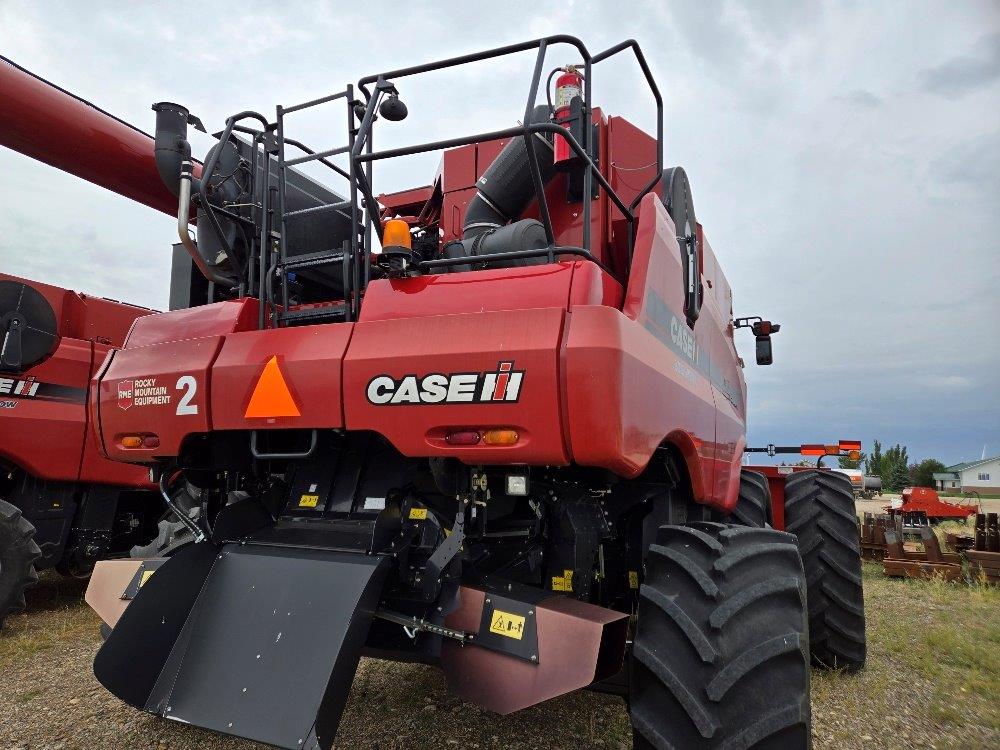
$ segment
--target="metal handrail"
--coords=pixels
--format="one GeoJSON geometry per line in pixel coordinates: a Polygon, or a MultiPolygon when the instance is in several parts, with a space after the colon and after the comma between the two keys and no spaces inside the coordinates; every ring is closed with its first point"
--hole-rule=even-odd
{"type": "MultiPolygon", "coordinates": [[[[356,319],[360,309],[359,292],[361,282],[357,273],[351,274],[358,266],[353,257],[358,251],[357,236],[358,232],[356,176],[353,169],[346,171],[326,158],[352,152],[354,147],[353,111],[354,101],[354,86],[348,85],[345,90],[289,107],[278,106],[276,110],[276,123],[271,127],[277,131],[279,176],[278,198],[281,227],[279,258],[273,268],[288,266],[286,235],[286,223],[288,219],[326,211],[344,212],[350,208],[349,220],[351,225],[351,254],[341,253],[340,261],[343,265],[344,289],[345,302],[349,311],[348,320],[356,319]],[[296,140],[286,138],[284,132],[284,119],[287,114],[328,103],[342,98],[346,100],[348,116],[348,145],[317,152],[296,140]],[[291,211],[286,211],[286,198],[287,168],[312,161],[316,161],[330,168],[348,180],[350,191],[350,199],[336,203],[291,211]],[[306,156],[286,160],[284,145],[292,145],[305,152],[306,156]]],[[[287,276],[282,276],[282,309],[288,309],[287,276]]],[[[330,258],[330,262],[336,260],[334,253],[330,258]]]]}
{"type": "MultiPolygon", "coordinates": [[[[370,182],[370,164],[375,160],[436,150],[487,140],[520,136],[530,140],[534,132],[552,132],[561,135],[585,164],[583,195],[590,196],[594,175],[626,219],[629,228],[627,251],[631,260],[634,244],[636,207],[661,179],[663,170],[663,100],[641,48],[634,39],[627,40],[592,56],[582,41],[570,35],[554,35],[534,40],[367,76],[359,80],[358,87],[366,97],[366,108],[351,157],[351,168],[357,175],[362,164],[366,164],[368,171],[366,178],[360,181],[366,202],[374,205],[370,182]],[[591,127],[583,126],[583,144],[578,143],[564,126],[553,123],[530,123],[530,116],[536,100],[546,53],[549,45],[565,44],[575,47],[584,61],[584,99],[582,116],[584,123],[589,123],[592,111],[592,66],[627,50],[632,51],[655,100],[657,112],[657,154],[655,175],[627,207],[603,176],[590,154],[591,127]],[[389,79],[397,79],[531,50],[538,49],[522,126],[468,137],[450,139],[376,152],[371,148],[371,134],[375,108],[385,92],[395,88],[389,79]],[[367,154],[361,155],[361,147],[367,147],[367,154]]],[[[555,241],[537,158],[529,143],[528,156],[541,220],[550,244],[555,241]]],[[[590,252],[591,200],[583,200],[583,246],[590,252]]]]}
{"type": "MultiPolygon", "coordinates": [[[[235,268],[239,277],[243,276],[245,270],[226,239],[215,213],[219,209],[211,205],[207,192],[212,176],[217,165],[222,146],[229,141],[237,122],[244,119],[255,119],[262,123],[265,129],[269,126],[265,116],[253,111],[243,111],[226,119],[226,124],[219,141],[220,147],[214,150],[204,165],[201,180],[198,187],[202,206],[206,211],[207,216],[228,260],[235,268]]],[[[230,217],[239,220],[243,220],[240,216],[230,217]]],[[[222,210],[227,216],[230,212],[222,210]]]]}

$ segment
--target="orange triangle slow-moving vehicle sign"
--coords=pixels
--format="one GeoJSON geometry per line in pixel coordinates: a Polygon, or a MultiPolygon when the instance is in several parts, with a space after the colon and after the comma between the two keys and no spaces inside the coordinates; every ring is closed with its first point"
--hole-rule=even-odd
{"type": "Polygon", "coordinates": [[[272,356],[265,366],[256,384],[245,413],[245,418],[299,417],[301,413],[290,391],[280,367],[277,356],[272,356]]]}

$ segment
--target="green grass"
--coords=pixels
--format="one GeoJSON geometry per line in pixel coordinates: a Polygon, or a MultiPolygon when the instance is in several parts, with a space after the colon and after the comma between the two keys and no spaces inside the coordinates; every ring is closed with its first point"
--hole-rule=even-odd
{"type": "MultiPolygon", "coordinates": [[[[1000,740],[1000,591],[994,588],[935,580],[886,579],[879,564],[866,563],[863,568],[869,650],[868,667],[857,675],[814,673],[813,695],[817,742],[832,747],[857,745],[857,726],[825,718],[832,708],[835,714],[867,716],[878,725],[870,727],[874,737],[905,737],[915,746],[970,748],[995,746],[1000,740]]],[[[902,739],[887,746],[904,747],[902,739]]]]}
{"type": "Polygon", "coordinates": [[[17,665],[74,639],[92,640],[97,636],[96,623],[100,622],[81,599],[87,582],[75,580],[65,580],[53,573],[46,573],[37,588],[28,592],[30,604],[28,613],[9,616],[3,629],[0,633],[0,673],[7,667],[17,665]]]}
{"type": "MultiPolygon", "coordinates": [[[[867,666],[857,674],[814,671],[811,679],[815,750],[830,748],[1000,748],[1000,590],[962,583],[885,578],[880,564],[865,563],[863,571],[869,649],[867,666]]],[[[427,666],[363,659],[337,738],[336,748],[404,747],[408,750],[455,747],[506,750],[523,747],[539,750],[572,747],[603,748],[630,747],[631,736],[625,704],[619,699],[587,692],[563,696],[508,716],[496,716],[448,695],[441,672],[427,666]]],[[[32,599],[29,614],[11,617],[0,638],[0,675],[10,675],[16,688],[6,708],[34,711],[35,707],[65,701],[69,695],[80,696],[81,717],[99,709],[121,732],[130,727],[143,733],[151,748],[164,741],[172,747],[249,748],[251,744],[140,715],[109,697],[90,676],[91,663],[99,641],[96,617],[82,601],[82,585],[49,578],[32,599]],[[62,678],[52,675],[46,665],[56,663],[67,667],[62,678]]],[[[54,743],[65,729],[54,724],[33,735],[40,748],[54,743]]],[[[94,738],[93,730],[81,728],[79,738],[94,738]]],[[[98,742],[92,747],[113,750],[109,744],[98,742]]]]}

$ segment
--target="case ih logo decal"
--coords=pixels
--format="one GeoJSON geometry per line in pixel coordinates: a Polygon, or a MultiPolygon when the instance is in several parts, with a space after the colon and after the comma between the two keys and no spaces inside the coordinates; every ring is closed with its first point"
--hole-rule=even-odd
{"type": "Polygon", "coordinates": [[[9,378],[0,378],[0,395],[9,395],[20,396],[24,398],[35,398],[42,383],[37,381],[32,377],[22,380],[17,380],[9,378]]]}
{"type": "MultiPolygon", "coordinates": [[[[52,401],[56,401],[68,403],[84,403],[86,396],[86,389],[45,383],[31,376],[21,379],[0,377],[0,397],[12,396],[16,399],[26,399],[52,401]]],[[[17,405],[17,401],[4,399],[0,404],[1,409],[14,409],[17,405]]]]}
{"type": "Polygon", "coordinates": [[[372,378],[367,387],[367,398],[370,403],[378,405],[462,403],[473,403],[518,402],[524,371],[515,370],[513,361],[501,361],[494,372],[460,373],[447,374],[435,373],[422,376],[407,375],[397,380],[389,375],[380,375],[372,378]]]}

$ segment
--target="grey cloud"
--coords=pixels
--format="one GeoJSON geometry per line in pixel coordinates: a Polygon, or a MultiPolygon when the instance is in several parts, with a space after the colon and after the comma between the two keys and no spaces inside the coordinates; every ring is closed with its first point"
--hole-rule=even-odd
{"type": "Polygon", "coordinates": [[[863,108],[874,109],[882,106],[883,100],[872,92],[865,89],[856,89],[840,96],[840,98],[845,101],[863,108]]]}
{"type": "Polygon", "coordinates": [[[934,163],[935,171],[945,180],[978,188],[991,189],[995,193],[1000,186],[1000,130],[959,143],[947,150],[945,154],[934,163]]]}
{"type": "Polygon", "coordinates": [[[981,38],[975,46],[974,53],[955,57],[942,64],[922,71],[920,75],[923,90],[951,99],[955,99],[984,86],[1000,78],[1000,32],[981,38]]]}
{"type": "MultiPolygon", "coordinates": [[[[164,99],[185,102],[214,132],[231,113],[252,108],[273,116],[274,105],[308,100],[371,73],[553,33],[575,34],[596,51],[630,36],[640,41],[665,97],[666,162],[683,165],[691,177],[697,211],[732,288],[738,315],[762,314],[782,323],[772,367],[747,366],[750,444],[789,443],[853,437],[907,443],[913,457],[935,456],[948,463],[979,454],[983,441],[1000,447],[1000,294],[999,134],[1000,90],[989,83],[1000,18],[989,19],[968,4],[946,3],[925,14],[891,3],[706,2],[649,0],[640,5],[575,1],[554,9],[526,0],[507,0],[498,23],[488,23],[475,3],[393,4],[372,0],[363,8],[292,0],[280,8],[251,0],[241,5],[252,22],[231,24],[225,8],[179,0],[174,14],[150,5],[103,2],[50,4],[0,0],[5,55],[146,130],[152,128],[151,102],[164,99]],[[924,79],[935,99],[913,91],[914,72],[930,67],[924,79]],[[385,35],[376,20],[387,17],[407,36],[385,35]],[[971,90],[976,94],[945,100],[936,94],[971,90]]],[[[170,218],[0,149],[0,270],[159,308],[165,305],[170,243],[176,238],[170,218]]],[[[408,120],[380,130],[375,141],[385,148],[505,126],[523,114],[531,57],[492,63],[461,73],[405,81],[408,120]]],[[[625,58],[594,74],[597,105],[650,127],[649,99],[631,61],[625,58]]],[[[387,192],[429,182],[440,156],[382,161],[376,169],[376,190],[387,192]]],[[[318,148],[341,143],[326,114],[293,134],[318,148]]],[[[744,360],[753,363],[752,335],[737,342],[744,360]]],[[[572,61],[565,47],[550,51],[553,65],[572,61]]]]}

